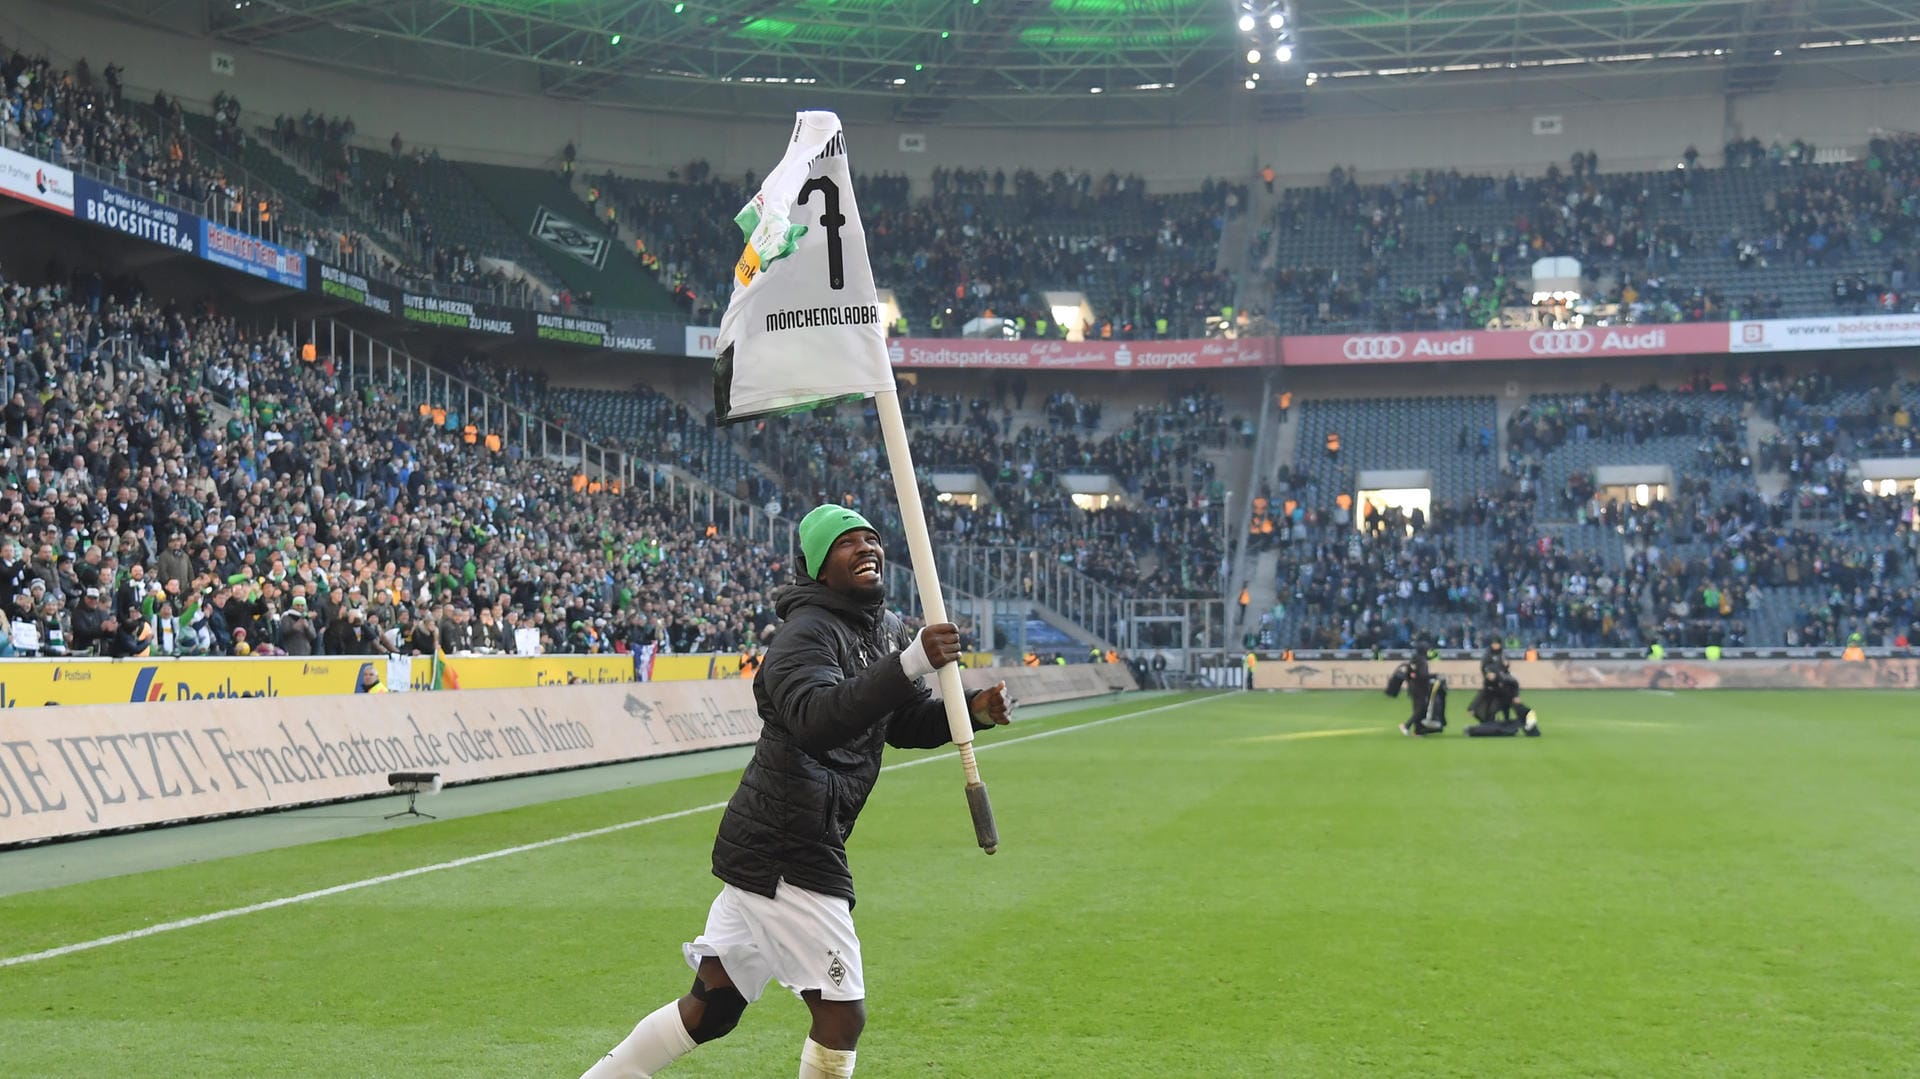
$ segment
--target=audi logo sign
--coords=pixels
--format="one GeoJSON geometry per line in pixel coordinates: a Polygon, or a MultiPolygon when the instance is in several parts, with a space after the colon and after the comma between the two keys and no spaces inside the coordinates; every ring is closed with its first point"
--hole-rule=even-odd
{"type": "Polygon", "coordinates": [[[1436,337],[1409,335],[1384,335],[1348,337],[1341,342],[1341,354],[1346,360],[1361,362],[1389,362],[1404,358],[1415,360],[1427,358],[1473,358],[1476,353],[1475,337],[1469,333],[1451,337],[1436,337]]]}
{"type": "Polygon", "coordinates": [[[1729,352],[1729,329],[1723,324],[1682,324],[1647,327],[1589,327],[1533,330],[1439,331],[1342,335],[1304,335],[1287,337],[1281,345],[1286,365],[1376,364],[1585,358],[1624,355],[1709,355],[1729,352]]]}
{"type": "Polygon", "coordinates": [[[1395,336],[1373,336],[1369,337],[1350,337],[1343,344],[1342,353],[1348,360],[1391,360],[1401,358],[1406,353],[1406,343],[1403,338],[1395,336]]]}
{"type": "Polygon", "coordinates": [[[1585,330],[1537,331],[1529,337],[1529,349],[1536,355],[1583,355],[1591,352],[1595,344],[1594,334],[1585,330]]]}
{"type": "Polygon", "coordinates": [[[1645,330],[1630,330],[1607,329],[1600,333],[1583,329],[1575,330],[1537,331],[1528,337],[1528,350],[1535,356],[1582,356],[1598,354],[1609,355],[1623,353],[1659,353],[1667,350],[1669,344],[1666,328],[1654,328],[1645,330]]]}

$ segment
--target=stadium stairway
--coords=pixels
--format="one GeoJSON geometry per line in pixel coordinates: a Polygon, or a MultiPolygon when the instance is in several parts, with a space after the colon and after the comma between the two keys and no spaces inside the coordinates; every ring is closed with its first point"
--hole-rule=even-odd
{"type": "Polygon", "coordinates": [[[948,546],[937,552],[942,585],[992,602],[1015,602],[1079,642],[1104,648],[1116,645],[1124,631],[1124,602],[1119,595],[1077,569],[1044,562],[1037,573],[1027,574],[1023,568],[1031,552],[1021,548],[948,546]],[[1028,587],[1021,587],[1024,575],[1028,587]]]}
{"type": "MultiPolygon", "coordinates": [[[[1237,285],[1233,299],[1236,312],[1248,310],[1240,293],[1258,275],[1250,271],[1255,264],[1248,247],[1262,217],[1258,216],[1253,205],[1243,205],[1238,213],[1225,214],[1214,269],[1229,275],[1237,285]]],[[[1256,202],[1250,196],[1249,203],[1256,202]]]]}
{"type": "Polygon", "coordinates": [[[1292,468],[1298,459],[1300,436],[1299,407],[1291,408],[1287,416],[1278,420],[1277,435],[1271,459],[1265,463],[1263,476],[1269,480],[1276,476],[1281,468],[1292,468]]]}
{"type": "Polygon", "coordinates": [[[1508,435],[1508,422],[1513,414],[1523,405],[1525,398],[1516,393],[1510,394],[1504,393],[1496,397],[1496,420],[1494,428],[1496,460],[1504,462],[1509,460],[1510,445],[1508,435]]]}
{"type": "Polygon", "coordinates": [[[669,312],[677,310],[668,291],[641,267],[595,217],[593,209],[581,202],[565,179],[543,170],[472,164],[459,166],[474,186],[513,230],[530,237],[533,224],[544,209],[610,245],[598,263],[571,256],[556,247],[533,240],[546,265],[578,297],[591,291],[594,308],[669,312]]]}
{"type": "Polygon", "coordinates": [[[1774,421],[1763,416],[1758,409],[1748,407],[1746,411],[1746,446],[1749,458],[1753,463],[1753,478],[1760,495],[1770,503],[1777,503],[1788,484],[1788,475],[1781,470],[1761,471],[1759,447],[1769,439],[1780,434],[1781,429],[1774,421]]]}
{"type": "MultiPolygon", "coordinates": [[[[1230,620],[1229,636],[1238,639],[1249,628],[1237,605],[1238,592],[1243,582],[1257,583],[1263,590],[1270,582],[1274,571],[1261,552],[1249,552],[1253,500],[1263,493],[1271,493],[1275,467],[1273,460],[1288,435],[1275,403],[1276,379],[1270,375],[1263,380],[1256,439],[1253,448],[1230,457],[1230,467],[1220,469],[1217,474],[1227,477],[1230,490],[1240,492],[1238,499],[1230,499],[1227,511],[1234,523],[1235,540],[1227,549],[1232,564],[1223,585],[1223,601],[1230,620]]],[[[1265,610],[1271,603],[1269,598],[1261,607],[1249,606],[1247,617],[1255,610],[1265,610]]]]}
{"type": "MultiPolygon", "coordinates": [[[[305,171],[296,168],[256,134],[245,134],[236,150],[222,149],[216,138],[216,122],[209,116],[182,111],[180,124],[196,158],[202,162],[218,162],[227,176],[246,187],[278,193],[285,202],[279,224],[321,235],[333,234],[344,228],[362,228],[361,224],[342,213],[323,213],[318,207],[318,187],[305,171]]],[[[170,131],[169,123],[149,106],[131,103],[128,110],[154,131],[170,131]]],[[[391,251],[369,241],[374,256],[391,260],[391,251]]]]}
{"type": "Polygon", "coordinates": [[[1028,617],[1013,625],[1011,632],[1003,624],[998,631],[1007,635],[998,641],[1002,652],[1020,648],[1024,642],[1024,649],[1040,652],[1077,652],[1084,643],[1040,617],[1028,617]]]}
{"type": "MultiPolygon", "coordinates": [[[[412,238],[405,236],[368,207],[357,191],[350,189],[339,192],[339,205],[345,216],[382,257],[392,259],[391,251],[403,251],[411,255],[417,255],[412,238]]],[[[253,129],[249,145],[257,148],[260,153],[277,161],[289,172],[296,175],[316,193],[323,187],[322,178],[309,162],[277,145],[271,127],[259,126],[253,129]]]]}
{"type": "MultiPolygon", "coordinates": [[[[329,218],[319,210],[318,190],[320,185],[304,171],[297,169],[279,155],[274,153],[257,134],[247,132],[237,149],[230,150],[221,146],[217,137],[217,125],[213,117],[182,111],[181,116],[182,126],[193,143],[196,154],[211,155],[249,178],[247,182],[279,192],[289,204],[298,204],[316,217],[329,218]]],[[[165,130],[165,122],[149,108],[136,109],[145,121],[154,124],[156,130],[165,130]]]]}
{"type": "MultiPolygon", "coordinates": [[[[1272,610],[1279,601],[1278,576],[1279,553],[1271,548],[1259,552],[1254,556],[1247,584],[1250,595],[1250,603],[1244,616],[1239,616],[1238,633],[1242,635],[1258,626],[1261,613],[1272,610]]],[[[1230,610],[1237,610],[1237,595],[1233,606],[1230,610]]]]}
{"type": "Polygon", "coordinates": [[[1031,604],[1031,615],[1026,624],[1030,643],[1034,638],[1037,623],[1049,627],[1057,634],[1078,643],[1083,648],[1096,646],[1104,649],[1114,647],[1116,642],[1103,638],[1079,624],[1057,609],[1036,602],[1031,604]]]}

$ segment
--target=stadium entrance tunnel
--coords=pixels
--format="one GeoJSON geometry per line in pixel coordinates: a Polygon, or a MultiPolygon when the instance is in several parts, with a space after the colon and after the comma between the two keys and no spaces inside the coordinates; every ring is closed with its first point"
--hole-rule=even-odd
{"type": "Polygon", "coordinates": [[[1903,494],[1910,500],[1920,503],[1920,458],[1869,458],[1858,461],[1856,479],[1868,496],[1889,497],[1903,494]]]}
{"type": "Polygon", "coordinates": [[[977,471],[959,472],[950,471],[942,472],[929,473],[929,480],[936,493],[936,500],[941,503],[961,506],[968,509],[978,509],[991,500],[991,488],[977,471]]]}
{"type": "Polygon", "coordinates": [[[1433,475],[1428,469],[1412,470],[1369,470],[1359,472],[1356,478],[1357,501],[1353,513],[1353,527],[1362,532],[1371,530],[1373,519],[1398,510],[1397,520],[1411,533],[1416,509],[1421,521],[1431,520],[1433,475]]]}
{"type": "Polygon", "coordinates": [[[1668,465],[1615,465],[1595,467],[1594,472],[1594,504],[1605,507],[1608,503],[1630,504],[1644,507],[1654,502],[1667,502],[1674,485],[1673,469],[1668,465]]]}

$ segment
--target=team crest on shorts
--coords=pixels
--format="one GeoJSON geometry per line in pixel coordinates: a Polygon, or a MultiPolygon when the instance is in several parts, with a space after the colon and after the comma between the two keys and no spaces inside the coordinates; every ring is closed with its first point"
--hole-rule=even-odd
{"type": "Polygon", "coordinates": [[[829,951],[831,960],[826,972],[828,977],[836,987],[842,986],[847,973],[847,969],[843,961],[837,952],[829,951]]]}

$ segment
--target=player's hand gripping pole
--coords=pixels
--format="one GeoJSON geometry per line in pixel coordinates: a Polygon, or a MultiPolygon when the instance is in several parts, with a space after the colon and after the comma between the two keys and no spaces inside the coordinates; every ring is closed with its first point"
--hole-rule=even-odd
{"type": "MultiPolygon", "coordinates": [[[[931,625],[948,621],[899,401],[895,389],[875,393],[877,412],[926,622],[931,625]]],[[[986,788],[980,778],[973,743],[973,728],[957,663],[950,663],[938,669],[939,684],[953,741],[958,749],[966,781],[966,797],[980,847],[991,856],[997,849],[998,835],[986,788]]]]}

